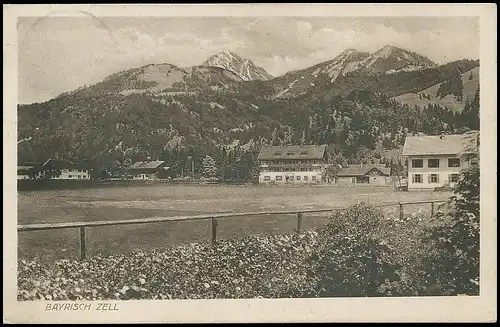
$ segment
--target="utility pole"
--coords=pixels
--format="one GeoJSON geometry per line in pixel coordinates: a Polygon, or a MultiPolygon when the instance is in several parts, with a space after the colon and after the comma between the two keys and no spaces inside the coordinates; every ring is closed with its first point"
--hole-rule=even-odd
{"type": "Polygon", "coordinates": [[[194,161],[192,156],[188,156],[188,160],[191,160],[191,179],[194,180],[194,161]]]}

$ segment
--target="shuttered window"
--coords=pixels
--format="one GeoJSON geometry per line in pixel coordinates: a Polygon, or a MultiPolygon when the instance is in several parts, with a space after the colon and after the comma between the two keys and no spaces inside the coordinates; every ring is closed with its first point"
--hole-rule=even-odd
{"type": "Polygon", "coordinates": [[[437,174],[429,174],[428,178],[428,182],[431,183],[439,183],[439,175],[437,174]]]}
{"type": "Polygon", "coordinates": [[[412,177],[412,182],[415,183],[423,183],[423,181],[422,174],[413,174],[412,177]]]}

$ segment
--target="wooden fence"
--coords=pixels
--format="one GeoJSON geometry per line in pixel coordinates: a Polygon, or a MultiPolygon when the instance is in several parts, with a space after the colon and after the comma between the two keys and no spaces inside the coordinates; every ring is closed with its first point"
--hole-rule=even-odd
{"type": "MultiPolygon", "coordinates": [[[[238,213],[219,213],[185,216],[163,217],[154,217],[135,219],[112,221],[71,222],[65,223],[50,223],[40,224],[18,225],[17,232],[25,232],[47,230],[78,228],[80,236],[80,260],[86,259],[87,246],[86,235],[86,228],[103,226],[122,225],[143,224],[175,221],[198,220],[210,220],[211,224],[210,233],[210,244],[215,245],[217,237],[217,219],[246,216],[275,215],[296,215],[297,223],[296,232],[300,232],[304,214],[309,213],[315,213],[330,212],[338,210],[345,210],[349,208],[331,208],[327,209],[307,209],[301,210],[279,211],[246,212],[238,213]]],[[[431,218],[435,212],[435,203],[443,203],[448,201],[448,199],[442,200],[429,200],[409,202],[402,202],[373,205],[373,207],[380,207],[399,206],[399,216],[402,220],[404,213],[404,205],[427,204],[431,204],[431,218]]]]}

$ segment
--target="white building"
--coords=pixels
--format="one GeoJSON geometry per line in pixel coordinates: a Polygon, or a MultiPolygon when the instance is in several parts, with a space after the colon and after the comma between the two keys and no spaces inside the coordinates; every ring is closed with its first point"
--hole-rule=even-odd
{"type": "Polygon", "coordinates": [[[266,146],[262,148],[258,156],[260,166],[259,183],[264,184],[304,184],[319,183],[323,181],[326,164],[326,145],[319,146],[315,145],[301,145],[299,146],[266,146]]]}
{"type": "Polygon", "coordinates": [[[90,180],[90,169],[88,165],[84,163],[72,160],[49,159],[42,165],[42,172],[43,176],[47,179],[64,180],[90,180]]]}
{"type": "Polygon", "coordinates": [[[407,158],[408,166],[408,190],[414,190],[433,189],[447,186],[454,187],[459,178],[460,171],[471,164],[471,156],[478,152],[478,143],[479,133],[474,131],[463,134],[455,135],[425,136],[411,136],[406,138],[403,152],[403,156],[407,158]]]}

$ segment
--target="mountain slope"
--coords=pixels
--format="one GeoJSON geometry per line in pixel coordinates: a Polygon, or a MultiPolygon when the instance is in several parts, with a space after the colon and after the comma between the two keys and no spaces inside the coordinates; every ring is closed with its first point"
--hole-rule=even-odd
{"type": "Polygon", "coordinates": [[[228,51],[225,51],[214,55],[208,58],[203,64],[203,66],[207,66],[216,67],[222,68],[232,72],[239,76],[242,80],[246,81],[255,80],[268,80],[273,78],[273,76],[266,72],[264,68],[256,66],[252,61],[243,58],[232,52],[228,51]]]}
{"type": "Polygon", "coordinates": [[[443,93],[442,83],[440,83],[415,93],[407,93],[393,98],[398,102],[412,106],[417,106],[421,108],[426,108],[429,104],[433,105],[437,104],[443,107],[446,107],[456,112],[461,112],[464,108],[467,102],[471,103],[479,86],[479,67],[476,67],[460,74],[461,88],[459,84],[456,94],[449,92],[443,93]]]}
{"type": "Polygon", "coordinates": [[[362,77],[385,75],[394,75],[399,73],[408,72],[421,71],[437,67],[435,63],[425,57],[406,50],[391,46],[385,46],[372,54],[365,52],[360,52],[354,49],[347,49],[333,59],[302,70],[293,71],[286,74],[273,80],[277,91],[276,96],[293,96],[319,84],[340,84],[340,80],[345,81],[348,76],[364,76],[362,77]]]}
{"type": "Polygon", "coordinates": [[[392,46],[387,45],[382,48],[360,62],[359,65],[375,73],[386,73],[391,74],[402,71],[414,71],[427,69],[437,67],[437,65],[429,59],[413,52],[392,46]]]}
{"type": "Polygon", "coordinates": [[[96,94],[118,94],[125,95],[148,92],[157,93],[164,91],[180,92],[193,91],[208,88],[218,89],[231,87],[231,86],[243,81],[240,77],[230,71],[217,67],[197,66],[186,68],[182,68],[169,64],[166,63],[162,64],[152,64],[137,68],[131,69],[110,75],[100,82],[85,88],[81,88],[61,95],[80,93],[85,93],[89,95],[96,94]]]}

